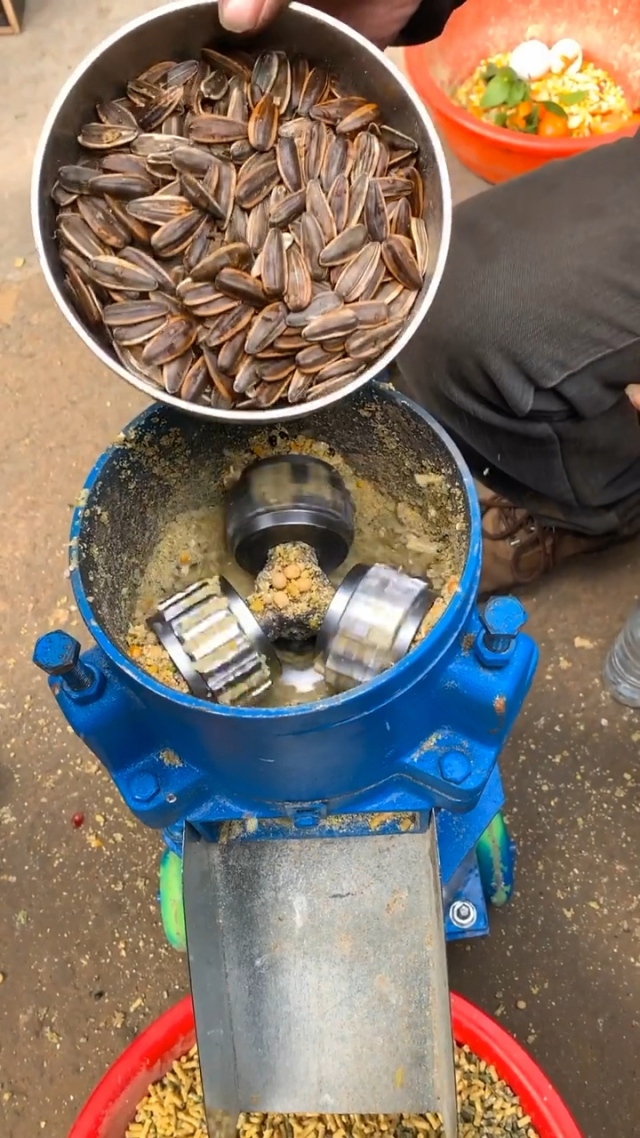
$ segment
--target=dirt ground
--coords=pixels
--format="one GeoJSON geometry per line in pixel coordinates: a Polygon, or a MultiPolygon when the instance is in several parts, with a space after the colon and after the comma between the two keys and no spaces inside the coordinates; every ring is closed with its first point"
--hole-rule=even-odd
{"type": "MultiPolygon", "coordinates": [[[[106,1067],[141,1028],[187,989],[186,964],[164,944],[155,899],[160,838],[132,821],[98,764],[67,727],[30,659],[36,635],[60,625],[83,637],[65,579],[66,543],[72,505],[97,455],[143,404],[133,391],[99,367],[59,315],[38,270],[29,223],[29,170],[43,116],[66,75],[92,45],[133,15],[154,5],[135,0],[80,5],[74,0],[28,0],[26,30],[20,38],[3,38],[0,110],[2,161],[0,225],[0,515],[4,532],[0,548],[0,1037],[0,1107],[5,1138],[65,1137],[78,1108],[106,1067]],[[70,823],[75,811],[86,817],[79,830],[70,823]]],[[[519,847],[518,891],[511,907],[493,917],[492,937],[451,951],[451,984],[502,1021],[544,1066],[583,1126],[586,1138],[630,1138],[636,1131],[640,1050],[640,802],[637,761],[640,724],[636,715],[612,703],[602,689],[599,675],[607,647],[637,595],[637,544],[565,569],[526,602],[543,657],[535,686],[503,759],[510,825],[519,847]]],[[[454,162],[452,169],[458,199],[479,188],[454,162]]]]}

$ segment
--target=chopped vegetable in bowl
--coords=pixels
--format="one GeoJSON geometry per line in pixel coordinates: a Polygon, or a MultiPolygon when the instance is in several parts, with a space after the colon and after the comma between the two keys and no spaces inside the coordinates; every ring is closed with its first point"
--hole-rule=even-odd
{"type": "Polygon", "coordinates": [[[457,88],[452,97],[455,102],[483,121],[508,129],[547,138],[580,137],[608,133],[640,122],[640,115],[632,110],[622,89],[604,69],[584,59],[580,45],[574,40],[564,39],[550,48],[536,40],[524,41],[511,52],[497,54],[481,62],[470,77],[457,88]]]}

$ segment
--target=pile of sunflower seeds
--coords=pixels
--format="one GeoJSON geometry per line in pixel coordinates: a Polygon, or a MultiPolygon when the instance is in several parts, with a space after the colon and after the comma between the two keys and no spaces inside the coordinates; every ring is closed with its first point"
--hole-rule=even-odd
{"type": "Polygon", "coordinates": [[[417,168],[417,143],[381,122],[379,106],[345,92],[326,70],[277,51],[229,56],[204,48],[201,60],[159,62],[128,83],[124,97],[96,105],[96,121],[84,125],[78,139],[83,152],[76,164],[61,166],[52,194],[57,207],[57,237],[67,285],[79,313],[92,330],[105,331],[121,363],[131,373],[183,399],[222,408],[264,408],[318,398],[352,381],[389,347],[400,334],[424,282],[428,256],[423,179],[417,168]]]}
{"type": "MultiPolygon", "coordinates": [[[[444,1138],[440,1117],[434,1114],[406,1115],[267,1114],[250,1112],[239,1115],[237,1132],[238,1138],[444,1138]]],[[[467,1046],[455,1048],[456,1078],[459,1107],[459,1138],[540,1138],[514,1092],[498,1075],[494,1067],[481,1060],[467,1046]]],[[[126,1138],[207,1138],[204,1103],[196,1046],[183,1058],[176,1061],[165,1078],[149,1087],[148,1095],[140,1103],[134,1120],[126,1130],[126,1138]]]]}

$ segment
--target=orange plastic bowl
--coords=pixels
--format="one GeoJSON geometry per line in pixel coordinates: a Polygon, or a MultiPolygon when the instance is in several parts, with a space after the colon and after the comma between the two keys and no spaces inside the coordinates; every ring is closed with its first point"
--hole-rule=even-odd
{"type": "Polygon", "coordinates": [[[451,101],[449,94],[472,73],[482,59],[513,48],[524,39],[537,38],[550,45],[564,36],[578,39],[587,58],[605,67],[623,88],[632,108],[640,106],[640,0],[612,0],[559,0],[554,5],[547,0],[512,0],[495,7],[482,0],[468,0],[452,15],[442,35],[434,42],[404,50],[407,74],[454,153],[466,167],[489,182],[498,183],[534,169],[550,159],[564,158],[636,132],[637,124],[616,132],[585,138],[544,139],[483,123],[451,101]]]}
{"type": "MultiPolygon", "coordinates": [[[[185,1053],[195,1042],[195,1029],[191,997],[186,997],[162,1015],[134,1040],[107,1072],[86,1103],[67,1138],[123,1138],[128,1125],[135,1115],[137,1104],[146,1093],[149,1083],[162,1078],[170,1068],[173,1061],[185,1053]]],[[[499,1074],[516,1093],[540,1138],[582,1138],[581,1132],[568,1109],[537,1064],[498,1023],[455,992],[451,998],[454,1037],[458,1043],[466,1043],[481,1058],[494,1065],[499,1074]]]]}

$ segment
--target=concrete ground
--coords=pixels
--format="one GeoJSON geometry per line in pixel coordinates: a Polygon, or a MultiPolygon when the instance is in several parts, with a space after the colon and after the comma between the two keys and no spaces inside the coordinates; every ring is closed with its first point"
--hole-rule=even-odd
{"type": "MultiPolygon", "coordinates": [[[[71,507],[94,460],[143,402],[95,363],[59,315],[38,270],[29,223],[29,176],[34,147],[46,110],[67,74],[93,44],[153,1],[117,0],[81,5],[74,0],[28,0],[25,33],[1,42],[0,144],[2,151],[0,230],[0,516],[4,530],[0,551],[0,1070],[1,1129],[6,1138],[30,1138],[38,1133],[64,1138],[79,1106],[107,1066],[138,1031],[187,989],[186,965],[164,945],[154,898],[160,839],[131,820],[97,763],[65,725],[30,659],[35,636],[58,625],[82,635],[65,579],[66,543],[71,507]],[[70,818],[83,812],[85,825],[74,830],[70,818]]],[[[542,663],[529,701],[503,758],[510,822],[520,853],[517,896],[509,909],[494,916],[492,937],[451,952],[452,985],[496,1015],[546,1068],[590,1138],[636,1133],[640,1050],[640,804],[637,761],[640,724],[636,715],[612,703],[601,688],[600,673],[605,651],[636,597],[638,546],[630,546],[559,572],[529,603],[532,631],[541,645],[542,663]]],[[[477,183],[451,162],[457,197],[476,191],[477,183]]]]}

